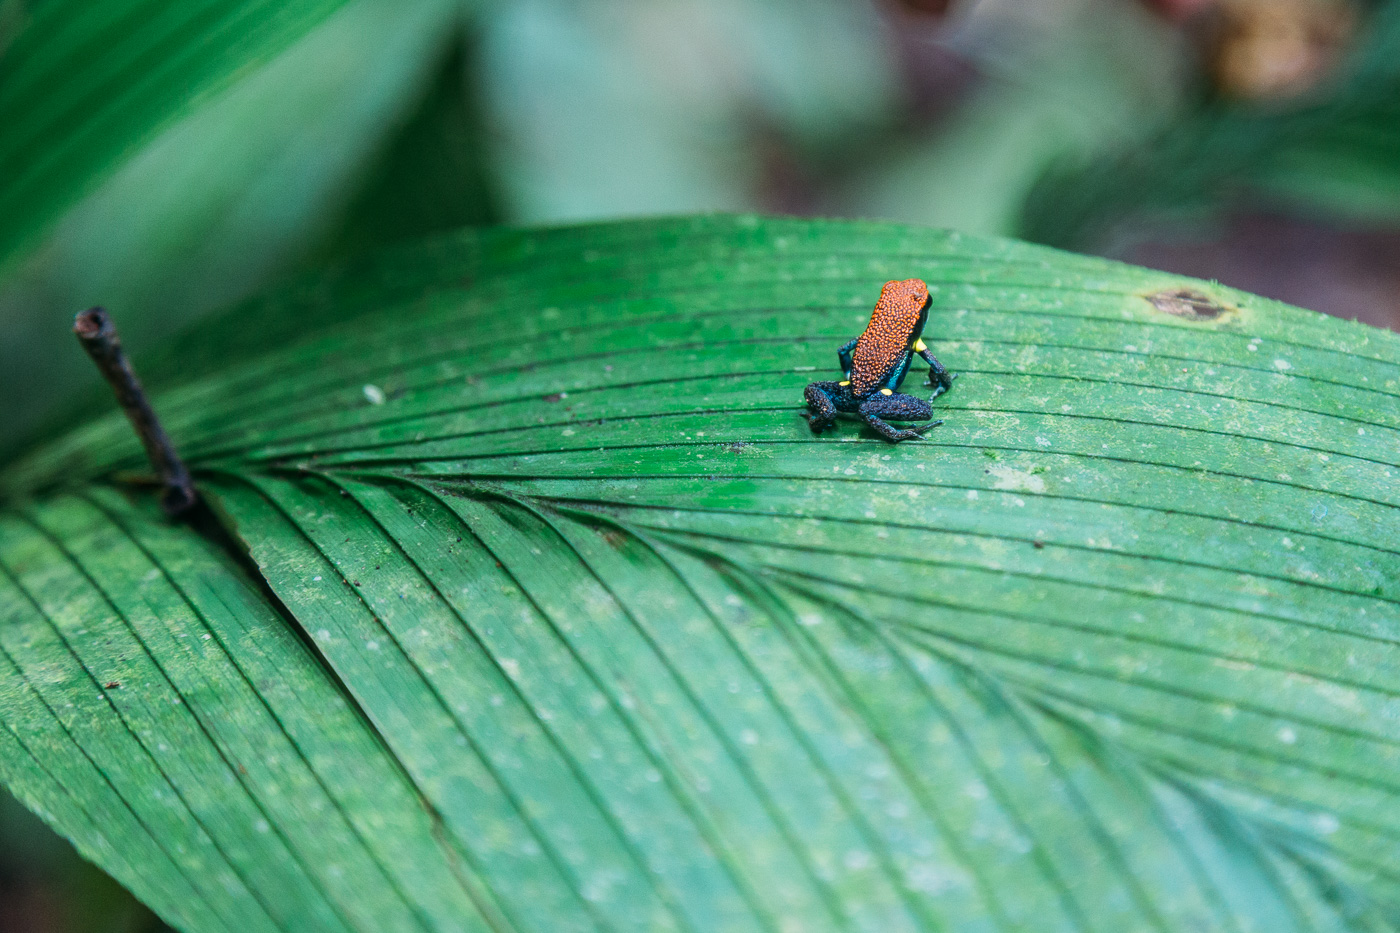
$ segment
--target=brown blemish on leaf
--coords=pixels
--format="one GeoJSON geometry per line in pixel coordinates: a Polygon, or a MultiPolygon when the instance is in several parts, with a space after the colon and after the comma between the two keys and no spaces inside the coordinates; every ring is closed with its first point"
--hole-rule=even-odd
{"type": "Polygon", "coordinates": [[[1158,311],[1193,321],[1211,321],[1233,313],[1237,310],[1221,304],[1207,295],[1191,289],[1175,289],[1156,292],[1143,297],[1158,311]]]}

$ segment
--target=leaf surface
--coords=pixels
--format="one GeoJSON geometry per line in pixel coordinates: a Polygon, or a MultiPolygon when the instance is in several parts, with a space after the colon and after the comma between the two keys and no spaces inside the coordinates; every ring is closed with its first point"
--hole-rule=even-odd
{"type": "Polygon", "coordinates": [[[344,0],[300,0],[279,4],[275,15],[270,15],[266,4],[252,0],[197,0],[173,5],[142,0],[107,0],[85,4],[45,3],[36,5],[12,46],[0,58],[0,124],[7,128],[0,145],[0,259],[5,257],[93,183],[95,178],[195,99],[227,84],[242,70],[269,58],[341,6],[344,0]]]}
{"type": "MultiPolygon", "coordinates": [[[[151,369],[157,405],[225,526],[243,542],[286,615],[246,598],[299,673],[355,721],[329,736],[377,734],[421,802],[394,812],[411,826],[431,813],[432,839],[401,833],[425,875],[378,882],[366,863],[350,892],[290,871],[282,851],[246,850],[249,892],[320,891],[293,925],[356,926],[410,904],[421,927],[454,930],[476,911],[501,930],[1386,930],[1399,920],[1397,758],[1400,338],[1208,284],[1016,243],[887,225],[719,217],[457,236],[397,252],[248,307],[186,339],[151,369]],[[802,386],[835,372],[834,349],[862,329],[883,281],[924,277],[934,296],[925,340],[959,378],[926,441],[891,446],[854,421],[814,438],[800,414],[802,386]],[[317,667],[283,619],[293,620],[326,667],[317,667]]],[[[117,501],[98,481],[141,469],[138,447],[114,415],[52,442],[5,472],[9,494],[41,496],[7,522],[0,558],[11,572],[93,577],[107,550],[73,545],[75,501],[117,501]]],[[[69,626],[97,610],[41,578],[2,632],[69,626]]],[[[182,768],[218,774],[219,732],[182,729],[167,742],[182,768]]],[[[197,555],[242,579],[203,539],[145,520],[171,549],[144,566],[181,580],[164,562],[197,555]]],[[[287,850],[336,854],[352,844],[273,812],[287,850]]],[[[5,778],[34,807],[58,792],[19,768],[57,767],[30,749],[5,778]]],[[[141,617],[122,597],[149,570],[110,573],[112,632],[141,617]]],[[[120,876],[155,906],[186,863],[172,856],[169,872],[120,876]]],[[[77,643],[27,645],[14,664],[82,663],[77,643]]],[[[376,818],[378,785],[344,776],[364,797],[343,809],[347,820],[376,818]]],[[[26,687],[0,706],[12,736],[49,735],[53,725],[18,726],[26,687]]],[[[117,742],[115,712],[89,711],[94,741],[117,742]]],[[[178,915],[193,929],[216,928],[218,907],[178,915]]],[[[367,853],[390,841],[371,827],[357,837],[367,853]]],[[[122,858],[89,842],[83,850],[108,867],[122,858]]],[[[49,816],[84,845],[76,816],[49,816]]],[[[132,750],[110,752],[124,780],[132,750]]],[[[222,665],[250,664],[233,642],[222,665]]],[[[275,710],[247,741],[279,727],[275,710]]],[[[79,775],[69,793],[97,794],[79,775]]]]}

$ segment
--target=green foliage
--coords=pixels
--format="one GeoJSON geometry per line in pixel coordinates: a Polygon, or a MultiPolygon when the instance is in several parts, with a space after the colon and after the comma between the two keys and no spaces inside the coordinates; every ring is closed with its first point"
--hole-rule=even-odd
{"type": "MultiPolygon", "coordinates": [[[[114,167],[118,156],[142,144],[192,101],[228,85],[239,72],[274,56],[342,5],[344,0],[299,0],[279,4],[278,15],[268,15],[262,4],[251,0],[208,0],[176,4],[131,0],[88,4],[36,3],[0,62],[0,182],[0,262],[114,167]]],[[[9,15],[17,19],[25,15],[21,3],[9,15]]]]}
{"type": "Polygon", "coordinates": [[[1107,148],[1091,157],[1064,159],[1041,179],[1026,201],[1019,234],[1041,242],[1081,249],[1102,243],[1116,227],[1129,223],[1144,227],[1196,222],[1239,203],[1266,201],[1287,209],[1350,221],[1394,223],[1400,212],[1400,3],[1376,2],[1351,55],[1331,77],[1300,100],[1262,105],[1211,99],[1186,110],[1146,140],[1129,147],[1107,148]]]}
{"type": "Polygon", "coordinates": [[[245,307],[190,336],[150,369],[156,402],[223,528],[245,547],[158,520],[145,493],[120,491],[142,468],[139,449],[116,413],[54,440],[2,474],[11,505],[0,519],[0,778],[163,916],[186,929],[865,930],[1389,930],[1400,924],[1396,697],[1400,687],[1399,337],[1207,284],[1016,243],[879,224],[707,218],[564,229],[463,234],[388,255],[245,307]],[[862,329],[881,282],[911,275],[931,284],[930,344],[960,380],[936,405],[947,422],[922,442],[890,446],[854,422],[816,439],[800,416],[801,387],[833,371],[836,346],[862,329]]]}
{"type": "Polygon", "coordinates": [[[338,237],[378,243],[362,229],[332,231],[334,219],[348,212],[360,185],[374,186],[373,164],[435,77],[458,35],[459,0],[310,2],[81,3],[53,1],[32,11],[9,51],[0,56],[0,257],[0,317],[6,324],[0,347],[0,394],[11,414],[0,422],[0,447],[6,447],[91,373],[71,352],[65,326],[77,309],[103,303],[121,320],[131,347],[147,346],[200,315],[248,296],[338,237]]]}

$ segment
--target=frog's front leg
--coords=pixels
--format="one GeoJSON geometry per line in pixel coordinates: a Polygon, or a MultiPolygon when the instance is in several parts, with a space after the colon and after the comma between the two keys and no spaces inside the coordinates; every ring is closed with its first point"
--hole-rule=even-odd
{"type": "Polygon", "coordinates": [[[930,398],[935,398],[952,388],[956,374],[949,373],[946,369],[931,353],[921,339],[916,341],[912,348],[930,367],[928,381],[923,384],[927,387],[936,387],[930,398]]]}
{"type": "Polygon", "coordinates": [[[888,424],[884,419],[900,421],[917,421],[933,417],[933,411],[929,403],[915,396],[898,393],[885,394],[881,392],[863,401],[859,409],[860,416],[873,428],[888,440],[895,442],[917,438],[930,429],[944,422],[940,420],[915,426],[911,429],[897,429],[888,424]]]}
{"type": "Polygon", "coordinates": [[[838,349],[838,358],[844,377],[849,381],[853,367],[852,352],[859,339],[858,337],[853,339],[838,349]]]}

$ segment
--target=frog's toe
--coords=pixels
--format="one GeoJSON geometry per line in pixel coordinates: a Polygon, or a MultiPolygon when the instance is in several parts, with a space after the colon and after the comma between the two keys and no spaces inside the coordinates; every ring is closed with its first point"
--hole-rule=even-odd
{"type": "Polygon", "coordinates": [[[906,440],[920,439],[929,430],[944,423],[939,420],[904,429],[892,430],[883,436],[895,443],[906,440]]]}
{"type": "Polygon", "coordinates": [[[934,379],[931,374],[929,378],[923,383],[923,387],[928,388],[933,388],[930,398],[936,398],[952,388],[952,381],[956,379],[958,374],[954,373],[949,375],[946,383],[941,380],[934,379]]]}

